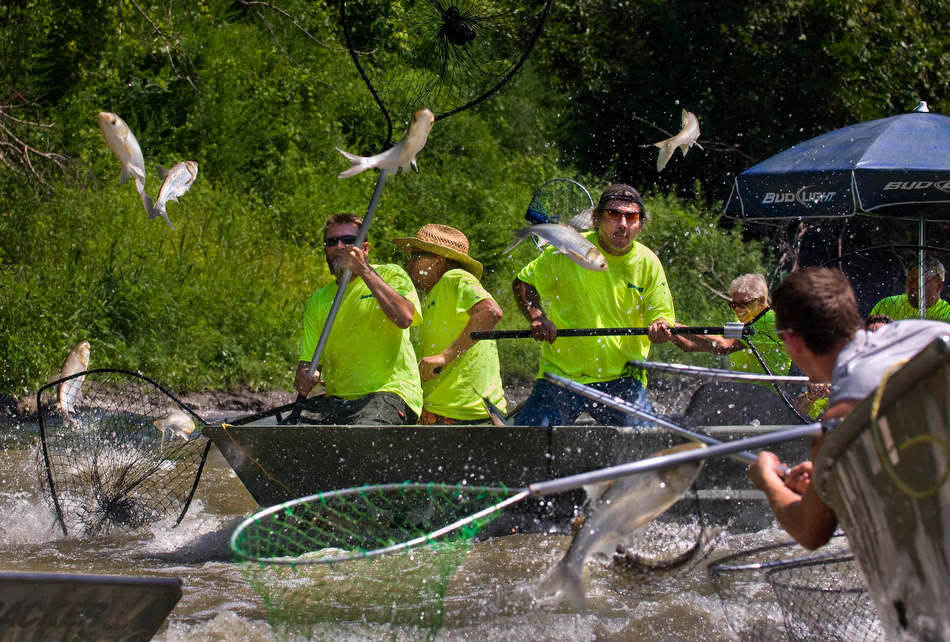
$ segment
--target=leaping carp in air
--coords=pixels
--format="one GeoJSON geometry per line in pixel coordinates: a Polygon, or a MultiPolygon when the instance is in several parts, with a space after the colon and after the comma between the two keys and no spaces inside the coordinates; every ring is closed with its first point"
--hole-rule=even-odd
{"type": "Polygon", "coordinates": [[[679,148],[684,158],[690,147],[695,144],[702,149],[697,140],[700,134],[699,125],[696,115],[684,109],[682,109],[681,129],[675,136],[653,144],[659,148],[656,168],[658,172],[663,170],[677,148],[679,148]]]}
{"type": "Polygon", "coordinates": [[[406,135],[399,143],[381,153],[368,157],[359,156],[336,148],[353,166],[337,175],[341,179],[350,177],[372,168],[396,171],[400,169],[404,171],[411,167],[417,171],[416,156],[426,143],[430,131],[435,119],[434,114],[428,109],[424,108],[414,113],[406,135]]]}
{"type": "Polygon", "coordinates": [[[194,420],[188,414],[178,408],[172,411],[167,415],[154,421],[153,424],[158,428],[161,433],[161,450],[163,453],[166,434],[169,433],[173,437],[177,436],[186,441],[188,441],[195,428],[194,420]]]}
{"type": "MultiPolygon", "coordinates": [[[[91,348],[89,341],[81,341],[69,353],[56,379],[63,379],[87,370],[89,365],[91,348]]],[[[57,400],[60,411],[71,420],[71,414],[79,397],[85,375],[70,379],[59,384],[57,388],[57,400]]]]}
{"type": "Polygon", "coordinates": [[[174,165],[165,175],[152,211],[149,218],[163,217],[171,228],[174,229],[166,211],[166,202],[171,201],[177,202],[177,198],[188,191],[196,178],[198,170],[197,162],[191,161],[182,161],[174,165]]]}
{"type": "Polygon", "coordinates": [[[145,210],[149,217],[153,217],[153,211],[152,200],[145,191],[146,179],[145,164],[140,145],[128,126],[118,115],[110,112],[99,112],[97,119],[98,125],[104,136],[108,146],[115,154],[121,162],[120,184],[127,182],[130,177],[134,178],[137,190],[142,200],[145,210]]]}
{"type": "Polygon", "coordinates": [[[595,271],[605,271],[608,267],[606,259],[597,247],[573,228],[562,224],[547,223],[534,225],[515,231],[516,239],[503,253],[508,253],[522,241],[532,234],[555,247],[557,252],[567,255],[569,259],[581,267],[595,271]]]}
{"type": "MultiPolygon", "coordinates": [[[[537,588],[541,596],[565,596],[579,610],[583,610],[585,600],[584,565],[595,554],[614,555],[616,548],[670,507],[686,492],[700,472],[703,461],[685,463],[652,473],[631,475],[614,481],[584,487],[594,505],[593,513],[585,520],[564,556],[537,588]]],[[[703,447],[700,443],[689,442],[654,454],[660,456],[703,447]]]]}

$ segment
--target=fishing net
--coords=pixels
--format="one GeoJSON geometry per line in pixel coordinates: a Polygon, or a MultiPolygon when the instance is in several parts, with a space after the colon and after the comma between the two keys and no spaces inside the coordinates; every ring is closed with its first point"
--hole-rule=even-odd
{"type": "Polygon", "coordinates": [[[89,537],[115,529],[129,531],[173,516],[181,521],[192,499],[211,443],[200,434],[201,419],[160,385],[139,374],[116,369],[95,369],[52,382],[37,391],[37,404],[42,448],[39,454],[38,478],[64,534],[78,530],[89,537]]]}
{"type": "Polygon", "coordinates": [[[741,640],[759,641],[786,640],[785,629],[781,606],[769,584],[767,576],[770,570],[783,568],[788,565],[839,556],[848,551],[847,540],[839,534],[819,553],[810,553],[794,541],[779,542],[738,552],[719,559],[708,567],[708,572],[712,579],[730,629],[741,640]]]}
{"type": "Polygon", "coordinates": [[[233,551],[243,560],[243,574],[264,600],[270,624],[280,637],[327,638],[340,636],[341,629],[359,637],[406,639],[430,639],[442,623],[444,590],[450,577],[461,562],[480,528],[500,515],[500,511],[433,539],[429,534],[459,519],[478,513],[515,494],[511,489],[454,485],[408,483],[339,490],[297,499],[261,511],[240,524],[230,539],[233,551]],[[392,550],[393,545],[414,540],[420,545],[392,550]]]}
{"type": "Polygon", "coordinates": [[[451,3],[440,0],[422,0],[399,3],[381,3],[375,0],[341,0],[342,25],[347,44],[356,66],[386,119],[388,127],[384,148],[392,141],[393,123],[407,122],[412,112],[427,106],[440,120],[484,100],[502,88],[522,66],[542,31],[553,0],[461,0],[451,3]]]}
{"type": "Polygon", "coordinates": [[[525,213],[525,219],[532,224],[557,223],[568,223],[579,229],[587,229],[591,227],[591,210],[594,204],[589,192],[578,182],[565,178],[555,178],[545,182],[534,193],[525,213]]]}
{"type": "Polygon", "coordinates": [[[789,639],[796,642],[812,640],[858,642],[885,640],[885,635],[872,600],[865,587],[863,576],[851,556],[791,563],[768,571],[766,575],[784,614],[785,630],[789,639]]]}
{"type": "Polygon", "coordinates": [[[688,570],[708,556],[723,529],[709,526],[702,510],[698,494],[694,489],[661,515],[648,523],[634,539],[619,546],[612,559],[612,568],[622,576],[636,583],[641,577],[653,574],[688,570]]]}

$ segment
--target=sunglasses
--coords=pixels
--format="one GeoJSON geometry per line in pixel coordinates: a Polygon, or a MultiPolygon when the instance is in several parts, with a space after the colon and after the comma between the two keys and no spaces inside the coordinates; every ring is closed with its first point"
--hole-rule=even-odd
{"type": "Polygon", "coordinates": [[[325,247],[335,247],[340,242],[347,246],[354,245],[358,239],[358,235],[342,235],[340,236],[334,236],[326,238],[324,242],[325,247]]]}
{"type": "Polygon", "coordinates": [[[614,222],[618,222],[625,217],[629,221],[634,221],[638,220],[641,214],[639,211],[622,211],[614,209],[601,209],[602,214],[614,222]]]}
{"type": "Polygon", "coordinates": [[[731,309],[735,310],[739,308],[744,308],[748,307],[753,303],[759,299],[755,298],[743,301],[737,302],[730,301],[728,304],[731,309]]]}

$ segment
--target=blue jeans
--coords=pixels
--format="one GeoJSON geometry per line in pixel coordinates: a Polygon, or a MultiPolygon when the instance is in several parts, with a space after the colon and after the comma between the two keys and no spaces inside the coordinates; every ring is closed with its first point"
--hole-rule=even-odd
{"type": "MultiPolygon", "coordinates": [[[[537,379],[531,393],[523,406],[514,417],[514,425],[552,426],[573,424],[581,413],[587,412],[601,425],[639,426],[651,426],[649,422],[607,407],[603,404],[574,393],[544,379],[537,379]]],[[[652,413],[652,407],[646,396],[645,388],[641,382],[634,378],[620,378],[615,380],[587,384],[592,388],[610,395],[619,397],[635,406],[639,410],[652,413]]]]}

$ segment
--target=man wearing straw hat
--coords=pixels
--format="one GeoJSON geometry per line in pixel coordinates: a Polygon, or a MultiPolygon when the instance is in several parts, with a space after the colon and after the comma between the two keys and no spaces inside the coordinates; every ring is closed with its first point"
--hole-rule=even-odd
{"type": "Polygon", "coordinates": [[[644,423],[632,416],[595,404],[542,378],[545,372],[551,372],[620,397],[646,411],[652,410],[645,394],[646,377],[644,372],[626,373],[626,361],[646,359],[652,342],[662,343],[669,340],[674,317],[672,298],[661,262],[650,249],[636,241],[647,216],[641,197],[635,189],[627,185],[613,184],[604,191],[592,214],[593,230],[583,234],[601,250],[609,266],[605,271],[587,271],[551,247],[522,269],[513,283],[513,292],[536,340],[543,341],[538,378],[531,393],[515,419],[515,423],[525,425],[561,425],[573,423],[583,411],[602,423],[617,425],[639,425],[644,423]],[[558,328],[621,327],[649,325],[648,336],[623,336],[566,338],[557,342],[558,328]]]}
{"type": "Polygon", "coordinates": [[[490,417],[482,399],[487,399],[504,413],[506,407],[497,349],[494,341],[474,341],[469,334],[474,331],[492,330],[503,315],[501,308],[479,281],[483,270],[482,264],[469,255],[469,241],[461,231],[445,225],[425,224],[414,237],[392,239],[393,244],[410,253],[408,272],[415,286],[427,295],[420,334],[419,367],[423,389],[423,411],[419,422],[423,424],[474,424],[486,422],[490,417]]]}
{"type": "Polygon", "coordinates": [[[294,382],[296,391],[305,397],[321,377],[309,375],[309,366],[344,271],[348,269],[352,273],[319,364],[327,395],[308,399],[300,418],[311,423],[338,425],[387,425],[415,423],[422,406],[422,389],[408,327],[420,324],[422,318],[419,300],[409,276],[400,266],[393,264],[372,265],[367,261],[371,244],[356,245],[362,219],[352,214],[344,213],[328,216],[323,229],[323,242],[326,261],[336,281],[317,291],[310,299],[305,310],[299,363],[294,382]]]}
{"type": "MultiPolygon", "coordinates": [[[[886,374],[901,362],[915,355],[938,337],[950,334],[950,324],[938,321],[906,320],[890,323],[873,332],[867,330],[859,313],[855,294],[846,276],[839,271],[826,268],[805,268],[790,274],[777,288],[773,297],[777,330],[791,359],[815,383],[831,383],[828,405],[822,420],[843,419],[866,397],[876,389],[886,374]]],[[[812,461],[807,461],[792,468],[784,479],[780,474],[782,468],[776,454],[762,450],[747,473],[754,484],[765,492],[776,518],[785,530],[806,548],[818,548],[829,540],[837,525],[837,517],[819,496],[811,483],[812,461]]],[[[816,455],[823,441],[819,436],[812,445],[812,458],[816,455]]]]}

